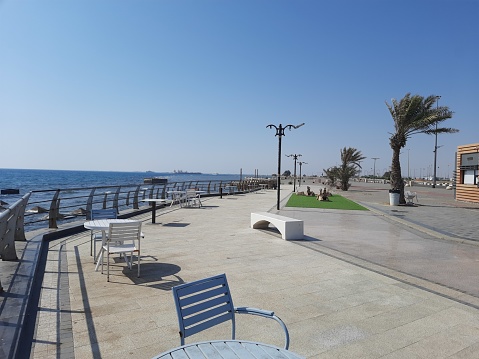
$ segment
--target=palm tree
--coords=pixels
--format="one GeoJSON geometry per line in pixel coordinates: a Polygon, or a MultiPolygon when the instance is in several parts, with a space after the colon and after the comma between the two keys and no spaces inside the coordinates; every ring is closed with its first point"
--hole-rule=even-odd
{"type": "Polygon", "coordinates": [[[354,148],[349,147],[349,148],[344,147],[344,148],[340,150],[341,156],[341,166],[338,167],[336,166],[324,171],[329,180],[329,184],[332,186],[337,186],[336,182],[339,181],[339,186],[343,191],[347,191],[350,186],[349,182],[350,178],[358,174],[359,171],[358,168],[361,168],[360,162],[367,157],[362,156],[361,152],[354,148]]]}
{"type": "Polygon", "coordinates": [[[329,186],[336,187],[336,184],[339,177],[339,167],[335,166],[328,169],[323,169],[323,171],[325,175],[327,178],[327,183],[329,186]]]}
{"type": "Polygon", "coordinates": [[[350,185],[349,182],[350,178],[354,176],[359,172],[358,168],[361,168],[360,161],[366,158],[362,155],[361,151],[351,147],[348,148],[344,147],[341,151],[341,164],[339,173],[340,177],[340,186],[343,191],[347,191],[350,185]]]}
{"type": "Polygon", "coordinates": [[[419,95],[412,95],[408,93],[399,101],[392,99],[392,105],[385,103],[388,108],[394,121],[395,132],[391,134],[390,141],[390,145],[393,151],[390,181],[392,189],[400,190],[400,203],[405,203],[404,192],[404,182],[401,175],[400,157],[400,150],[406,146],[407,139],[411,136],[418,133],[432,134],[449,133],[454,133],[459,131],[453,128],[437,127],[438,124],[452,117],[453,113],[447,106],[434,106],[437,102],[440,96],[431,95],[425,98],[419,95]]]}

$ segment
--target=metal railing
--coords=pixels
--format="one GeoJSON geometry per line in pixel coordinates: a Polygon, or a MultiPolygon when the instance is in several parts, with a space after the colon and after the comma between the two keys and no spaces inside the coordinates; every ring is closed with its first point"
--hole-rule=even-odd
{"type": "Polygon", "coordinates": [[[217,181],[213,180],[204,181],[198,180],[191,181],[175,182],[156,184],[144,184],[70,188],[51,190],[35,190],[31,192],[31,197],[25,212],[25,224],[26,230],[32,230],[44,228],[58,228],[58,225],[89,218],[92,209],[105,208],[116,208],[117,214],[136,211],[149,206],[145,201],[143,205],[142,200],[148,198],[162,198],[173,201],[170,191],[185,190],[189,188],[205,191],[205,196],[218,195],[223,191],[226,186],[235,186],[238,192],[245,192],[258,189],[260,183],[269,183],[264,180],[225,181],[221,180],[217,181]]]}

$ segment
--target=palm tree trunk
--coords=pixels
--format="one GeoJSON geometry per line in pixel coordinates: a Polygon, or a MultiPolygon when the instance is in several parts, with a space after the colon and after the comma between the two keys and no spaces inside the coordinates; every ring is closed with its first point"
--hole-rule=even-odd
{"type": "Polygon", "coordinates": [[[393,147],[393,153],[391,170],[390,177],[391,185],[391,189],[400,189],[400,197],[399,204],[406,204],[404,193],[404,182],[402,178],[401,172],[400,157],[400,151],[401,147],[393,147]]]}

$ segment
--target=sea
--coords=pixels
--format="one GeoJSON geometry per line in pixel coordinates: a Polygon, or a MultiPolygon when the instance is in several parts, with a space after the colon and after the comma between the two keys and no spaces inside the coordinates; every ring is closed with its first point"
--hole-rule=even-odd
{"type": "MultiPolygon", "coordinates": [[[[145,178],[149,178],[156,177],[165,178],[170,182],[221,180],[226,181],[236,181],[240,179],[240,174],[217,174],[195,173],[149,172],[127,172],[93,171],[59,170],[25,169],[0,169],[0,189],[20,189],[20,196],[34,190],[49,190],[61,188],[62,189],[86,187],[126,185],[137,185],[142,184],[145,178]]],[[[0,199],[5,198],[10,195],[0,195],[0,199]]]]}

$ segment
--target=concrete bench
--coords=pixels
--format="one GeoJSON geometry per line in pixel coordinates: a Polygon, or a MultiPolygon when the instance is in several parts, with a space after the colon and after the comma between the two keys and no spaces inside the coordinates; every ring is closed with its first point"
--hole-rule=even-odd
{"type": "Polygon", "coordinates": [[[303,239],[304,235],[303,228],[304,230],[304,224],[302,220],[295,219],[274,214],[266,212],[259,212],[255,213],[251,213],[251,228],[256,229],[267,229],[270,223],[278,229],[281,234],[283,239],[288,240],[292,240],[303,239]]]}

